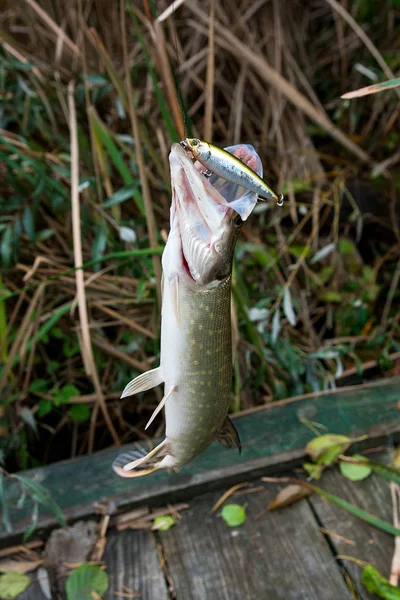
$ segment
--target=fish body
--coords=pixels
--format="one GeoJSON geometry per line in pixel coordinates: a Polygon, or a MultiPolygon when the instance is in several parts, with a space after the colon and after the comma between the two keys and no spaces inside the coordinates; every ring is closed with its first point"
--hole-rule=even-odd
{"type": "MultiPolygon", "coordinates": [[[[149,422],[165,407],[166,432],[164,441],[144,456],[142,451],[134,451],[119,455],[113,464],[114,471],[123,477],[133,477],[150,473],[161,468],[173,469],[191,461],[202,452],[216,439],[226,446],[240,445],[238,434],[228,416],[232,378],[231,282],[234,247],[242,225],[251,213],[257,201],[257,193],[241,189],[231,182],[219,181],[215,174],[211,180],[203,176],[181,145],[173,144],[170,156],[172,190],[171,227],[162,259],[163,283],[160,367],[139,376],[126,386],[122,398],[164,383],[164,397],[149,422]]],[[[247,160],[256,162],[260,170],[261,164],[253,148],[241,145],[230,150],[242,153],[247,160]]]]}
{"type": "Polygon", "coordinates": [[[208,142],[200,140],[196,138],[184,138],[181,142],[181,144],[187,152],[190,152],[194,159],[198,161],[210,172],[229,181],[230,181],[257,194],[259,198],[263,198],[269,200],[275,200],[279,205],[283,205],[283,194],[277,195],[266,183],[262,178],[262,174],[257,173],[255,168],[251,164],[246,164],[242,159],[240,151],[235,155],[208,142]]]}

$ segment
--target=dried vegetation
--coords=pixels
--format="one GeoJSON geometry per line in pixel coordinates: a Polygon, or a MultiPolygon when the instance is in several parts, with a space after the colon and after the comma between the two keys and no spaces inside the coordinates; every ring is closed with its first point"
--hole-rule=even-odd
{"type": "Polygon", "coordinates": [[[398,280],[400,276],[399,183],[399,89],[351,101],[339,100],[342,93],[395,75],[400,69],[399,0],[351,2],[351,16],[336,0],[232,2],[228,0],[175,2],[175,14],[167,2],[111,2],[100,0],[22,0],[18,3],[6,0],[0,19],[0,170],[0,244],[1,258],[0,337],[2,368],[0,375],[0,453],[8,469],[22,468],[145,437],[142,430],[158,398],[152,393],[121,401],[118,394],[132,377],[158,363],[160,256],[168,229],[169,203],[168,151],[171,143],[184,135],[178,88],[182,94],[188,131],[222,145],[251,142],[262,156],[266,180],[288,196],[284,208],[262,205],[243,232],[234,273],[234,297],[241,339],[236,360],[232,410],[236,411],[279,398],[316,391],[336,384],[372,365],[387,373],[395,373],[400,349],[398,280]]]}

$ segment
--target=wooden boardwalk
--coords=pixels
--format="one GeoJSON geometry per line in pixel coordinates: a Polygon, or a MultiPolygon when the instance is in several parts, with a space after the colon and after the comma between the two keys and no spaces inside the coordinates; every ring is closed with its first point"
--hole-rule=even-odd
{"type": "MultiPolygon", "coordinates": [[[[346,555],[374,564],[385,577],[389,575],[394,546],[393,537],[374,528],[314,495],[282,510],[268,513],[267,506],[283,484],[261,482],[260,476],[266,474],[291,474],[304,455],[304,444],[314,436],[298,419],[309,418],[324,424],[333,433],[369,434],[364,446],[375,448],[380,445],[386,449],[369,455],[373,460],[388,461],[391,447],[400,435],[399,378],[316,398],[305,398],[239,418],[237,424],[243,440],[245,459],[217,446],[213,447],[179,475],[158,475],[131,481],[116,479],[109,472],[110,451],[75,461],[72,474],[71,461],[34,471],[32,475],[40,473],[44,483],[55,494],[58,480],[58,500],[71,519],[93,516],[93,499],[114,502],[114,510],[185,500],[189,505],[178,524],[167,531],[135,530],[117,531],[110,527],[103,559],[110,578],[110,587],[104,599],[111,600],[130,590],[143,600],[302,600],[373,599],[360,584],[361,569],[352,562],[339,557],[346,555]],[[236,481],[252,481],[231,496],[228,501],[246,505],[247,519],[241,527],[229,528],[220,516],[220,509],[211,515],[211,507],[236,481]],[[98,472],[99,465],[108,470],[101,478],[98,472]],[[60,487],[68,474],[71,478],[60,491],[60,487]]],[[[388,483],[374,475],[361,482],[353,483],[343,478],[336,467],[325,472],[319,486],[392,523],[391,497],[388,483]]],[[[33,583],[20,598],[24,600],[46,600],[38,584],[33,583]]],[[[26,516],[14,514],[16,537],[24,529],[26,516]]],[[[44,528],[54,525],[51,516],[43,516],[41,524],[44,528]]],[[[16,540],[3,535],[2,546],[16,540]]]]}

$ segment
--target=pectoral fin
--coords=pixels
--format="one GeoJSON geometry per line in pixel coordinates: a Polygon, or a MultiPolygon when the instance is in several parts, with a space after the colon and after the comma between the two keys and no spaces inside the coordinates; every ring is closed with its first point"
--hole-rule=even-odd
{"type": "Polygon", "coordinates": [[[217,441],[227,448],[231,448],[234,443],[238,447],[239,455],[241,452],[241,444],[238,432],[228,415],[219,431],[218,431],[216,439],[217,441]]]}
{"type": "Polygon", "coordinates": [[[162,399],[153,413],[148,422],[145,428],[146,431],[147,429],[153,421],[159,412],[161,411],[165,404],[167,400],[176,388],[176,386],[172,386],[165,396],[162,399]]]}
{"type": "Polygon", "coordinates": [[[122,398],[141,392],[148,390],[164,382],[163,377],[161,370],[161,367],[158,367],[142,374],[137,377],[127,384],[122,393],[121,398],[122,398]]]}

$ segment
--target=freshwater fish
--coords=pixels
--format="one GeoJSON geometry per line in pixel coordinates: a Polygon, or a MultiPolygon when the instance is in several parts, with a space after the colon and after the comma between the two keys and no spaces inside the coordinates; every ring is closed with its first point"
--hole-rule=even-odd
{"type": "Polygon", "coordinates": [[[195,138],[184,138],[181,142],[182,147],[195,158],[194,159],[203,165],[210,174],[214,174],[218,176],[256,193],[260,199],[275,200],[280,207],[283,203],[283,195],[275,193],[255,170],[247,163],[243,159],[240,150],[234,155],[227,150],[222,149],[208,142],[195,138]]]}
{"type": "MultiPolygon", "coordinates": [[[[234,249],[241,227],[250,215],[257,202],[258,192],[246,189],[213,174],[209,179],[202,174],[202,165],[193,161],[181,144],[173,144],[169,158],[171,171],[172,197],[170,216],[170,231],[162,259],[163,278],[162,287],[162,309],[160,366],[137,377],[127,385],[122,394],[122,398],[147,390],[164,383],[164,397],[153,414],[146,428],[164,406],[166,424],[165,439],[147,454],[142,450],[135,450],[119,455],[113,463],[113,470],[122,477],[134,477],[151,473],[158,469],[175,469],[191,461],[216,440],[228,448],[235,444],[240,451],[239,435],[228,415],[232,381],[231,283],[234,249]]],[[[226,149],[252,167],[260,177],[262,173],[261,160],[252,146],[240,145],[226,149]]]]}

